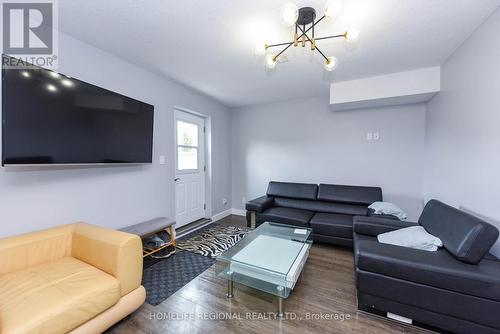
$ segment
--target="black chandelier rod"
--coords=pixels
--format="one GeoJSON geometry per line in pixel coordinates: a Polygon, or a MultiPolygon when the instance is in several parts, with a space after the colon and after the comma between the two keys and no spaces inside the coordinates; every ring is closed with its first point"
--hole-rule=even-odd
{"type": "Polygon", "coordinates": [[[316,41],[321,40],[329,39],[334,38],[344,37],[346,36],[345,32],[344,34],[336,35],[315,38],[316,41]]]}
{"type": "MultiPolygon", "coordinates": [[[[312,45],[314,45],[314,43],[299,25],[299,28],[303,33],[312,45]]],[[[328,61],[328,59],[323,53],[316,45],[315,48],[322,56],[323,56],[326,61],[328,61]]]]}
{"type": "MultiPolygon", "coordinates": [[[[316,41],[321,40],[336,38],[344,37],[346,36],[345,33],[343,34],[336,35],[321,37],[315,38],[316,41]]],[[[267,45],[267,48],[282,46],[290,44],[291,44],[295,43],[293,41],[291,42],[287,42],[275,44],[269,45],[267,45]]],[[[299,39],[303,36],[301,35],[302,36],[298,37],[299,39]]]]}
{"type": "Polygon", "coordinates": [[[293,42],[291,43],[290,43],[280,52],[275,56],[273,60],[276,61],[279,56],[287,50],[290,46],[294,44],[293,42]]]}
{"type": "Polygon", "coordinates": [[[295,42],[283,42],[285,43],[280,43],[271,45],[267,45],[267,48],[282,46],[290,44],[292,44],[295,42]]]}
{"type": "MultiPolygon", "coordinates": [[[[297,37],[297,40],[305,36],[312,45],[314,45],[314,49],[318,51],[325,60],[328,61],[328,58],[324,54],[315,44],[306,33],[312,29],[314,35],[314,28],[319,22],[323,20],[326,16],[322,16],[319,20],[315,22],[305,31],[305,24],[303,28],[296,24],[295,25],[295,30],[297,35],[297,28],[302,32],[301,36],[297,37]]],[[[288,42],[269,45],[265,48],[268,48],[282,46],[287,46],[273,58],[276,61],[278,57],[286,51],[290,46],[294,44],[294,41],[288,42]]],[[[342,37],[346,37],[345,32],[344,34],[334,35],[322,37],[314,38],[313,34],[314,41],[329,39],[342,37]]]]}
{"type": "MultiPolygon", "coordinates": [[[[324,16],[317,21],[313,23],[311,27],[310,27],[300,36],[297,38],[299,39],[316,25],[326,17],[324,16]]],[[[270,47],[274,47],[279,46],[290,44],[290,45],[294,43],[295,42],[290,42],[288,43],[284,43],[269,45],[268,48],[270,47]]],[[[298,26],[296,23],[296,27],[298,26]]]]}

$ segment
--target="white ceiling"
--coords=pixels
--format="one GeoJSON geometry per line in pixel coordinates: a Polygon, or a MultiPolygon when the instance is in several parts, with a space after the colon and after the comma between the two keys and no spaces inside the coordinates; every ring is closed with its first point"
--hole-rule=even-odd
{"type": "MultiPolygon", "coordinates": [[[[293,48],[286,52],[288,62],[279,65],[272,75],[267,74],[261,61],[253,54],[256,40],[268,37],[269,42],[282,42],[291,40],[293,28],[286,28],[280,24],[279,15],[282,4],[292,1],[299,5],[312,5],[321,13],[326,0],[183,0],[178,1],[152,0],[59,0],[61,30],[83,41],[189,86],[218,100],[227,106],[234,107],[278,101],[298,97],[327,94],[330,82],[323,76],[322,59],[317,53],[313,54],[306,48],[293,48]]],[[[352,25],[358,26],[362,34],[359,47],[355,50],[347,50],[342,41],[319,41],[318,45],[326,55],[336,55],[340,62],[334,80],[340,81],[425,67],[440,65],[470,34],[482,22],[500,5],[500,0],[345,0],[344,12],[338,19],[320,22],[316,30],[316,36],[340,33],[352,25]]]]}

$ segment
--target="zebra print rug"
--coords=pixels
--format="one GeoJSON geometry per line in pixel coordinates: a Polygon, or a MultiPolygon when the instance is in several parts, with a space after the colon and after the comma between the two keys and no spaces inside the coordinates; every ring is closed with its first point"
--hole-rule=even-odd
{"type": "Polygon", "coordinates": [[[246,236],[246,234],[250,232],[250,229],[246,228],[241,228],[232,226],[216,225],[186,240],[178,240],[177,244],[177,248],[187,251],[202,255],[207,257],[214,258],[233,246],[246,236]]]}

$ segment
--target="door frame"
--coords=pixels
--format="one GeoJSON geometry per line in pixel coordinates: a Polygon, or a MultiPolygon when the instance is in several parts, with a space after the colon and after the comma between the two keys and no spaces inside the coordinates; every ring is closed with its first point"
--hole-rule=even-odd
{"type": "Polygon", "coordinates": [[[204,119],[205,129],[202,133],[204,136],[204,159],[206,167],[204,171],[205,177],[205,201],[206,205],[205,214],[205,218],[211,219],[212,215],[212,157],[211,142],[212,144],[211,135],[211,120],[210,116],[200,113],[184,107],[174,106],[173,119],[173,136],[174,156],[172,168],[172,173],[173,177],[171,181],[173,186],[173,214],[176,218],[176,202],[175,179],[177,171],[177,151],[176,140],[177,131],[176,127],[177,115],[176,115],[178,111],[190,114],[197,117],[204,119]]]}

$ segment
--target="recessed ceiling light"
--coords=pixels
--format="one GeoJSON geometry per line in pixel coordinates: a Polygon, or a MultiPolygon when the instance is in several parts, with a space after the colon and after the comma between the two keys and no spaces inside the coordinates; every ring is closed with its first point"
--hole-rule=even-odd
{"type": "Polygon", "coordinates": [[[59,73],[55,72],[49,72],[51,77],[56,78],[60,78],[61,75],[59,73]]]}
{"type": "Polygon", "coordinates": [[[27,78],[31,77],[31,74],[27,71],[22,71],[21,74],[22,76],[27,78]]]}
{"type": "Polygon", "coordinates": [[[55,85],[51,84],[47,84],[46,86],[47,90],[51,92],[55,92],[57,91],[57,87],[55,85]]]}

